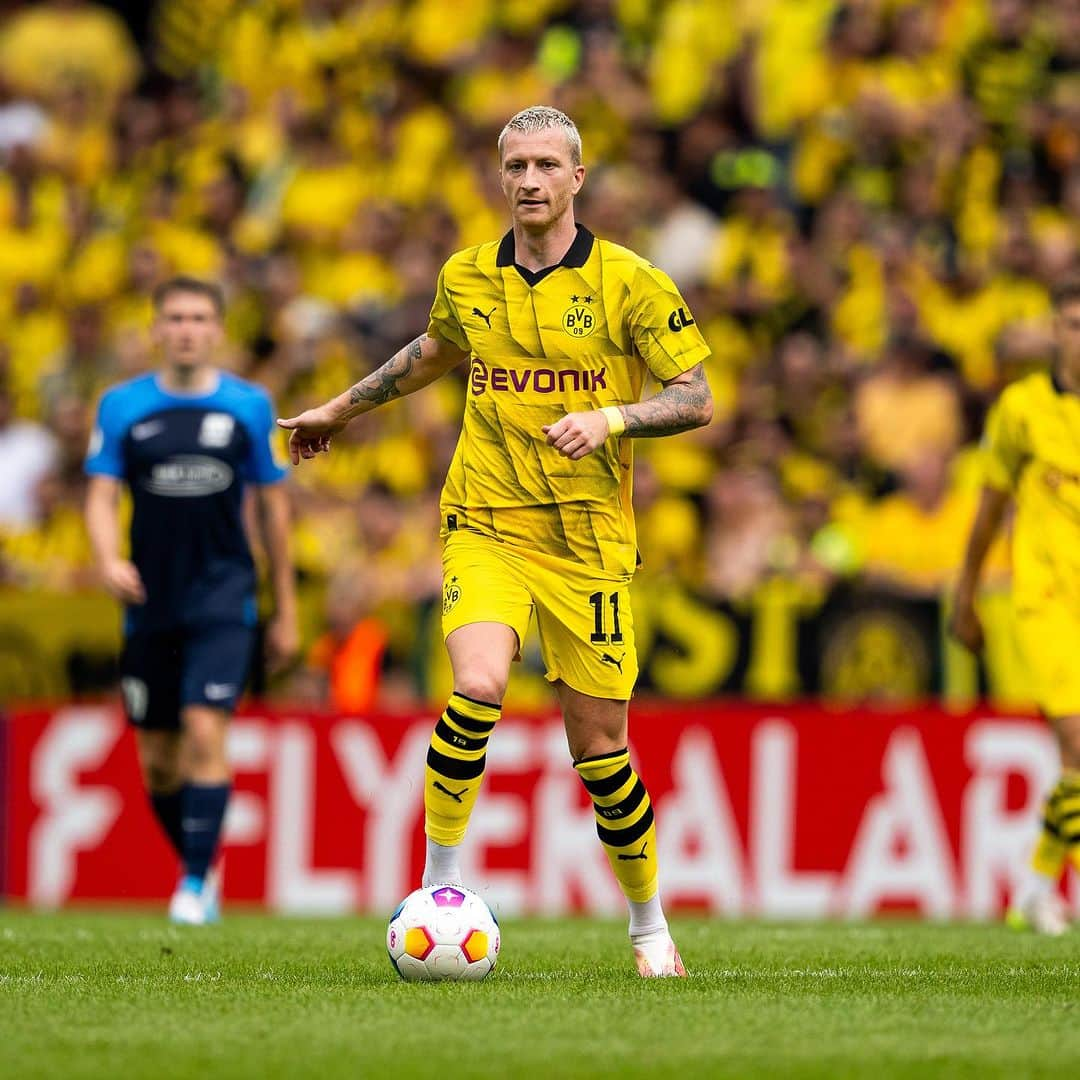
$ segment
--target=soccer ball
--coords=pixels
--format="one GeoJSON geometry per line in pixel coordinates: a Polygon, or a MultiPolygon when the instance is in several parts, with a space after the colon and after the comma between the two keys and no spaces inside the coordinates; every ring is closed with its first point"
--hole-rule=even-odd
{"type": "Polygon", "coordinates": [[[439,885],[416,890],[404,899],[391,916],[387,932],[387,951],[397,972],[405,981],[481,980],[494,969],[500,948],[500,930],[497,921],[485,902],[475,893],[456,885],[439,885]]]}

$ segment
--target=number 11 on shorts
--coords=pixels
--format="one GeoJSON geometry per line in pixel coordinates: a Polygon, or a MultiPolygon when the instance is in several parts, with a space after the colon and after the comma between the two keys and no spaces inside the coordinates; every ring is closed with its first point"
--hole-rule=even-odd
{"type": "Polygon", "coordinates": [[[604,628],[604,606],[605,598],[603,592],[598,591],[590,595],[589,602],[593,609],[594,619],[594,629],[590,636],[590,642],[598,644],[618,644],[624,642],[619,620],[619,596],[618,592],[612,592],[607,598],[611,608],[612,622],[612,631],[609,637],[604,628]]]}

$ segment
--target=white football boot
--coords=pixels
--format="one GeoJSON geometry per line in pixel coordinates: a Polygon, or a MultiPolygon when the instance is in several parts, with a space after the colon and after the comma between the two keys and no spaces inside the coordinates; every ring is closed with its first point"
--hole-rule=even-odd
{"type": "Polygon", "coordinates": [[[211,867],[204,880],[201,895],[203,906],[205,923],[217,923],[221,920],[220,905],[220,897],[223,866],[223,859],[219,858],[217,862],[211,867]]]}
{"type": "Polygon", "coordinates": [[[185,876],[181,880],[170,901],[169,910],[170,921],[179,925],[203,925],[207,922],[203,890],[204,883],[197,878],[185,876]]]}
{"type": "Polygon", "coordinates": [[[652,937],[643,939],[633,945],[635,961],[639,975],[644,978],[671,977],[687,977],[687,973],[675,944],[669,933],[665,932],[652,937]]]}
{"type": "Polygon", "coordinates": [[[1065,904],[1056,892],[1043,892],[1031,896],[1024,903],[1010,908],[1006,916],[1007,925],[1015,929],[1029,929],[1048,936],[1060,936],[1068,932],[1069,926],[1065,904]]]}

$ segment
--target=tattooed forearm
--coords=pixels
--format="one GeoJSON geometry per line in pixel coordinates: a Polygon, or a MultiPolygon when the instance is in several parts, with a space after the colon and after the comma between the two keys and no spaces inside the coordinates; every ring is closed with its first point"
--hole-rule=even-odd
{"type": "Polygon", "coordinates": [[[703,426],[712,418],[712,397],[703,368],[700,364],[690,370],[688,379],[668,384],[655,397],[630,405],[621,406],[625,421],[625,435],[632,437],[655,437],[669,435],[703,426]]]}
{"type": "Polygon", "coordinates": [[[422,345],[425,335],[421,335],[375,371],[353,386],[348,392],[350,405],[354,407],[368,402],[371,406],[380,405],[395,397],[403,395],[398,385],[409,376],[422,355],[422,345]]]}

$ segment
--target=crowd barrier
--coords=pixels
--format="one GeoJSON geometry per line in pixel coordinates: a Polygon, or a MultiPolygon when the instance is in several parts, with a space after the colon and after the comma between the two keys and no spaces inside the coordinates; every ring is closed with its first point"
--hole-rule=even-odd
{"type": "MultiPolygon", "coordinates": [[[[773,707],[730,702],[672,705],[641,701],[632,707],[631,746],[656,807],[665,901],[673,908],[784,918],[859,917],[900,910],[932,918],[986,919],[998,916],[1035,833],[1039,802],[1056,778],[1057,755],[1048,729],[1033,717],[925,708],[879,711],[800,704],[773,707]]],[[[419,882],[423,853],[421,780],[432,715],[357,717],[253,706],[233,720],[229,745],[236,780],[225,833],[225,898],[282,912],[329,913],[388,910],[419,882]]],[[[139,783],[133,737],[112,705],[67,705],[9,712],[0,749],[4,891],[10,902],[49,907],[79,902],[149,902],[169,895],[177,869],[157,829],[139,783]]],[[[619,912],[623,904],[594,833],[593,815],[570,760],[558,717],[507,715],[491,739],[487,776],[464,851],[465,876],[502,913],[619,912]]]]}
{"type": "MultiPolygon", "coordinates": [[[[933,698],[964,705],[985,698],[1011,710],[1025,703],[1030,680],[1016,645],[1008,593],[991,590],[980,599],[986,636],[985,662],[980,664],[945,633],[949,612],[941,599],[841,583],[826,591],[777,576],[764,583],[744,602],[722,603],[698,595],[667,575],[643,573],[636,576],[631,588],[641,690],[669,700],[694,701],[719,697],[758,701],[799,699],[920,701],[933,698]]],[[[114,683],[121,640],[119,606],[102,592],[55,592],[0,589],[0,700],[61,700],[98,691],[114,683]]],[[[450,677],[437,609],[418,604],[410,612],[415,651],[408,665],[418,692],[438,702],[449,693],[450,677]]],[[[546,701],[549,693],[535,631],[524,642],[522,663],[512,673],[511,692],[519,702],[546,701]]],[[[325,601],[320,587],[300,588],[301,623],[308,643],[325,628],[325,601]]]]}

